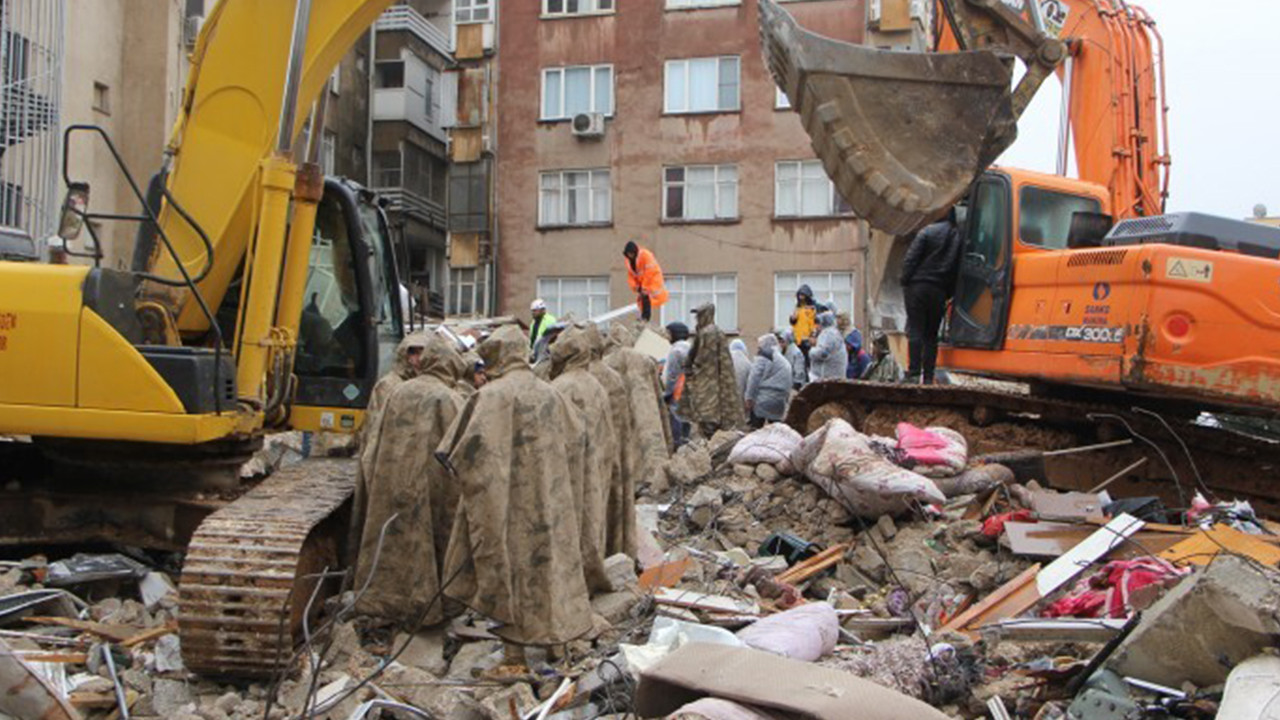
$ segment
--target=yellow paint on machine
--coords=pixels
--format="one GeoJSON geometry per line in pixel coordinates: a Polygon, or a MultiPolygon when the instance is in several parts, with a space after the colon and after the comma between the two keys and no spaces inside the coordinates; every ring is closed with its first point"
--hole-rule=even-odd
{"type": "Polygon", "coordinates": [[[122,336],[104,320],[90,309],[83,308],[80,330],[80,351],[77,405],[82,408],[184,414],[185,410],[176,393],[142,355],[122,336]]]}
{"type": "Polygon", "coordinates": [[[231,412],[220,415],[178,415],[164,413],[100,410],[80,408],[0,404],[0,434],[25,434],[42,436],[180,444],[197,444],[252,433],[255,423],[254,415],[231,412]]]}
{"type": "Polygon", "coordinates": [[[38,404],[44,406],[72,407],[76,404],[79,330],[83,282],[88,273],[88,267],[6,262],[0,262],[0,344],[0,425],[5,425],[3,406],[10,404],[38,404]]]}

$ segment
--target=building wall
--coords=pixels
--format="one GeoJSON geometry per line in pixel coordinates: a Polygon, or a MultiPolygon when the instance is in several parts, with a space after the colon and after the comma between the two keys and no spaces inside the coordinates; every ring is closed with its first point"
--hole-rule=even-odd
{"type": "MultiPolygon", "coordinates": [[[[774,220],[774,162],[813,158],[809,142],[795,112],[775,110],[775,86],[761,58],[756,0],[725,8],[667,11],[662,0],[620,3],[616,15],[541,20],[539,2],[507,2],[500,5],[497,184],[499,311],[523,315],[535,295],[539,276],[609,276],[610,305],[616,308],[634,300],[628,289],[621,250],[630,238],[653,250],[667,275],[736,273],[740,332],[751,339],[771,329],[774,317],[774,275],[782,270],[852,271],[856,288],[861,291],[860,269],[865,241],[853,218],[774,220]],[[602,140],[575,139],[568,122],[540,122],[541,68],[603,63],[614,64],[616,112],[602,140]],[[721,223],[678,224],[661,222],[663,166],[730,163],[738,165],[739,220],[721,223]],[[539,170],[611,168],[613,224],[606,227],[542,230],[537,227],[539,170]],[[696,115],[663,115],[664,60],[725,55],[740,55],[740,112],[696,115]]],[[[804,25],[841,39],[860,40],[864,21],[863,0],[811,0],[786,5],[804,25]]]]}
{"type": "MultiPolygon", "coordinates": [[[[69,0],[67,4],[62,120],[65,125],[84,123],[102,126],[119,149],[129,169],[143,187],[160,165],[163,149],[179,107],[187,69],[183,30],[188,4],[187,0],[69,0]],[[105,87],[107,107],[97,107],[101,94],[96,85],[105,87]]],[[[100,212],[136,213],[139,206],[104,145],[89,141],[86,136],[72,146],[69,159],[71,177],[91,184],[91,209],[100,212]]],[[[104,266],[124,267],[130,260],[136,224],[116,222],[102,226],[104,266]]]]}

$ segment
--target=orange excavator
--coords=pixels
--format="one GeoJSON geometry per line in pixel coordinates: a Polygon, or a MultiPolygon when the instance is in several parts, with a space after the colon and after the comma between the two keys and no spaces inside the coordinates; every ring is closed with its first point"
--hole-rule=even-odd
{"type": "MultiPolygon", "coordinates": [[[[882,306],[890,304],[896,263],[912,233],[956,207],[964,249],[939,364],[952,370],[1028,383],[1033,393],[1020,398],[963,388],[905,388],[858,383],[823,383],[805,390],[794,402],[788,419],[802,430],[827,415],[821,408],[856,416],[884,403],[969,407],[978,416],[1027,415],[1086,425],[1089,413],[1122,414],[1132,426],[1162,435],[1201,436],[1205,422],[1191,422],[1205,410],[1273,416],[1280,406],[1280,230],[1196,213],[1165,214],[1170,161],[1163,73],[1163,42],[1147,12],[1122,0],[937,0],[933,53],[882,50],[832,40],[807,31],[772,0],[760,0],[762,37],[767,64],[798,113],[827,172],[858,214],[893,239],[873,241],[872,258],[881,257],[882,306]],[[1057,176],[991,165],[1016,140],[1018,120],[1043,82],[1055,74],[1064,86],[1057,176]],[[1136,404],[1182,420],[1165,426],[1128,411],[1136,404]],[[1071,147],[1080,179],[1065,177],[1071,147]]],[[[1239,453],[1255,466],[1219,465],[1217,474],[1255,474],[1265,447],[1239,453]]],[[[1266,499],[1266,491],[1255,486],[1232,491],[1266,499]]],[[[1206,445],[1227,442],[1205,436],[1206,445]]]]}

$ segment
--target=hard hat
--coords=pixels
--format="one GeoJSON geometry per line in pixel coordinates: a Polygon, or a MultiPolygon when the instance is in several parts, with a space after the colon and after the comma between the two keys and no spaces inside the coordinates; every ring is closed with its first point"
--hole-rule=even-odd
{"type": "Polygon", "coordinates": [[[541,298],[537,298],[531,303],[530,310],[533,311],[537,311],[541,310],[545,311],[547,308],[545,301],[541,298]]]}

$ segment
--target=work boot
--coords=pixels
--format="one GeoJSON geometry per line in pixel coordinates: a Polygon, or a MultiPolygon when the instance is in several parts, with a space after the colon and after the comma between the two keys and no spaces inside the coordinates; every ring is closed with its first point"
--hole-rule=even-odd
{"type": "Polygon", "coordinates": [[[922,380],[922,375],[917,375],[907,374],[901,379],[900,384],[912,385],[913,384],[921,384],[922,380]]]}

